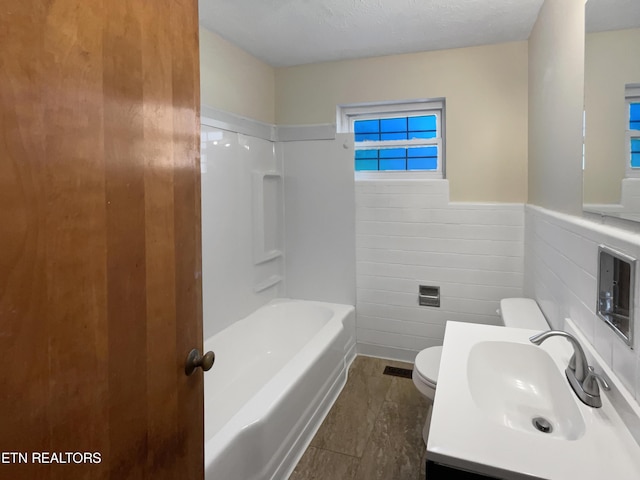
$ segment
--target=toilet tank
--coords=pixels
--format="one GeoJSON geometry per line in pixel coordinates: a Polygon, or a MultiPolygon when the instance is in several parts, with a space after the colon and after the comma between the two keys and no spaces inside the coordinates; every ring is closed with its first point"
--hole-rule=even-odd
{"type": "Polygon", "coordinates": [[[508,298],[500,300],[500,313],[503,323],[507,327],[533,329],[534,330],[545,330],[549,329],[549,325],[547,321],[535,300],[527,298],[508,298]]]}

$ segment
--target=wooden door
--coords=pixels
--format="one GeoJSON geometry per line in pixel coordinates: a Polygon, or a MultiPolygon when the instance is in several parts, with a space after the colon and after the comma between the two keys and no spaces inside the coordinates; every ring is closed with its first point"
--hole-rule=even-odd
{"type": "Polygon", "coordinates": [[[203,386],[201,370],[187,378],[183,362],[190,348],[202,348],[200,228],[198,2],[194,0],[2,0],[0,8],[0,453],[0,479],[199,479],[203,477],[203,386]],[[66,452],[100,454],[79,463],[66,452]]]}

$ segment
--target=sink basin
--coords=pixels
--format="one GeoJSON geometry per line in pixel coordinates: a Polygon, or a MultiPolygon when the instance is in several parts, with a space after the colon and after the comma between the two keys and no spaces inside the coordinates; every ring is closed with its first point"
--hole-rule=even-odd
{"type": "MultiPolygon", "coordinates": [[[[507,480],[543,479],[550,480],[565,480],[640,479],[640,447],[610,401],[609,392],[602,392],[602,408],[592,408],[580,402],[563,373],[574,349],[565,339],[553,338],[536,347],[528,339],[540,331],[449,321],[446,326],[437,387],[428,435],[426,458],[431,463],[507,480]],[[544,417],[552,429],[548,434],[540,431],[531,423],[534,417],[544,417]]],[[[626,394],[614,374],[608,373],[610,383],[618,389],[618,395],[629,398],[627,418],[640,413],[631,394],[626,394]]],[[[597,354],[585,339],[577,338],[592,356],[597,354]]],[[[566,324],[576,331],[568,318],[566,324]]]]}
{"type": "Polygon", "coordinates": [[[561,438],[567,440],[576,440],[585,433],[585,422],[578,408],[574,394],[564,374],[545,350],[533,345],[503,341],[483,341],[473,345],[469,352],[467,364],[468,385],[473,401],[486,417],[506,427],[535,435],[561,438]]]}

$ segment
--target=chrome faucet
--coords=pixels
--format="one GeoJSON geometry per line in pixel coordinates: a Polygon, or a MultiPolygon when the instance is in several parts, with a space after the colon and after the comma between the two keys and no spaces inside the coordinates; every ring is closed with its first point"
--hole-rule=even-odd
{"type": "Polygon", "coordinates": [[[574,336],[566,332],[558,330],[550,330],[533,336],[529,340],[534,344],[539,345],[549,338],[555,336],[560,336],[566,339],[572,344],[574,352],[565,371],[569,383],[580,400],[587,405],[593,407],[598,408],[602,406],[602,402],[600,397],[599,382],[602,384],[602,388],[606,390],[610,389],[609,385],[603,377],[595,373],[592,368],[588,364],[583,348],[574,336]]]}

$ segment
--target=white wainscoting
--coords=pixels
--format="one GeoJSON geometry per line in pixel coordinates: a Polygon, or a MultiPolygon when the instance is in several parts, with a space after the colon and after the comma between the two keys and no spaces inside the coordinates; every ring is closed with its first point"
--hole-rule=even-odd
{"type": "MultiPolygon", "coordinates": [[[[565,330],[567,326],[564,318],[570,318],[584,336],[593,346],[602,359],[619,379],[636,401],[640,399],[640,357],[638,336],[640,332],[640,323],[638,319],[640,296],[636,289],[635,302],[635,333],[634,350],[630,349],[605,323],[596,316],[597,292],[597,250],[601,243],[640,260],[640,235],[614,227],[600,224],[578,217],[562,214],[527,204],[526,210],[525,294],[536,299],[553,327],[565,330]]],[[[640,269],[636,270],[636,285],[640,285],[639,281],[640,269]]]]}
{"type": "Polygon", "coordinates": [[[518,204],[450,203],[447,180],[374,180],[356,182],[356,234],[357,338],[359,352],[363,354],[413,361],[417,352],[427,347],[442,344],[446,321],[457,321],[488,324],[501,324],[497,310],[501,298],[523,295],[524,205],[518,204]],[[418,285],[440,286],[441,308],[418,306],[418,285]]]}

